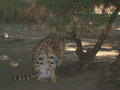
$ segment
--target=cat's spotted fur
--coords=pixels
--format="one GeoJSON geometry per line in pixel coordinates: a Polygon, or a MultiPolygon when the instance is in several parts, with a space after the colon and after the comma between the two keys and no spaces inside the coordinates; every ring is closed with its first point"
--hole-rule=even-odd
{"type": "Polygon", "coordinates": [[[56,65],[60,65],[63,61],[63,54],[65,47],[64,43],[64,39],[57,36],[58,35],[51,34],[53,35],[48,35],[46,38],[39,42],[34,52],[33,59],[33,75],[28,75],[18,76],[14,76],[14,80],[22,80],[26,79],[37,78],[39,80],[45,81],[45,79],[50,78],[51,78],[51,81],[55,83],[56,82],[56,78],[57,78],[55,74],[55,71],[56,65]]]}

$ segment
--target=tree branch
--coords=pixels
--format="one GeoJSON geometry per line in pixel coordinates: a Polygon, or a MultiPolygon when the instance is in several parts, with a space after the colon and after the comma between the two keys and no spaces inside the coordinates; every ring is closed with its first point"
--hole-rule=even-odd
{"type": "Polygon", "coordinates": [[[96,44],[92,50],[91,51],[94,55],[95,56],[99,50],[100,50],[102,45],[104,42],[106,38],[109,33],[109,32],[111,29],[112,24],[116,17],[117,17],[119,10],[120,12],[120,7],[117,7],[110,17],[110,18],[107,25],[106,26],[102,31],[102,32],[96,44]]]}

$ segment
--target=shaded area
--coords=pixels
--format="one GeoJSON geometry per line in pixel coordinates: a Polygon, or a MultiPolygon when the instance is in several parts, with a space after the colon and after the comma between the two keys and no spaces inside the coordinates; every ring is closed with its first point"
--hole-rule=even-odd
{"type": "MultiPolygon", "coordinates": [[[[34,46],[38,41],[38,39],[33,37],[33,38],[22,40],[24,41],[15,42],[14,44],[12,43],[7,43],[7,41],[3,44],[5,45],[1,45],[0,51],[0,55],[6,55],[11,59],[7,61],[1,60],[0,61],[0,89],[2,90],[6,90],[10,89],[15,90],[27,90],[25,89],[34,90],[32,89],[40,90],[38,89],[47,90],[57,90],[55,89],[62,90],[60,89],[65,90],[67,89],[72,90],[81,90],[79,89],[86,90],[113,90],[114,87],[109,85],[106,85],[103,78],[104,68],[105,68],[107,64],[106,63],[111,62],[109,61],[114,59],[110,58],[109,59],[105,56],[108,60],[106,61],[105,59],[101,58],[103,56],[98,56],[98,59],[97,59],[94,61],[88,71],[78,71],[79,65],[79,61],[76,55],[74,49],[75,51],[76,46],[74,42],[68,42],[66,45],[67,50],[66,48],[64,59],[64,63],[60,66],[57,68],[56,72],[59,77],[56,84],[52,84],[51,82],[47,83],[43,83],[34,79],[26,81],[18,81],[12,82],[11,80],[11,76],[14,75],[25,74],[32,73],[32,69],[31,65],[32,61],[32,55],[34,46]],[[18,66],[13,66],[17,63],[18,63],[18,66]],[[16,63],[12,63],[11,65],[11,62],[16,62],[16,63]]],[[[94,39],[89,40],[85,38],[84,39],[84,47],[88,47],[89,49],[89,44],[87,43],[92,43],[96,40],[94,39]],[[88,42],[89,41],[91,42],[88,42]]],[[[108,51],[107,49],[111,46],[108,46],[107,48],[107,44],[104,45],[101,51],[101,52],[105,51],[112,52],[110,47],[108,51]]],[[[114,54],[113,57],[115,57],[114,54]]],[[[115,53],[114,51],[113,53],[115,53]]]]}

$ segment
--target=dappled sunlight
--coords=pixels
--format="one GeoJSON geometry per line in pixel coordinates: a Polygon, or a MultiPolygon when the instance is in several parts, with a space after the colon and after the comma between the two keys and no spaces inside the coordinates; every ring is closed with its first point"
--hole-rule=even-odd
{"type": "Polygon", "coordinates": [[[82,45],[87,46],[87,45],[91,45],[91,43],[87,42],[82,42],[82,45]]]}
{"type": "Polygon", "coordinates": [[[120,28],[113,28],[113,30],[120,30],[120,28]]]}
{"type": "Polygon", "coordinates": [[[70,42],[71,43],[67,43],[65,49],[65,51],[75,51],[76,49],[76,43],[70,42]]]}
{"type": "MultiPolygon", "coordinates": [[[[82,44],[84,46],[90,45],[94,45],[96,41],[95,39],[83,39],[82,44]]],[[[67,43],[66,46],[76,46],[76,43],[72,43],[74,42],[71,43],[67,43]]]]}
{"type": "Polygon", "coordinates": [[[85,43],[90,43],[88,44],[92,45],[94,44],[98,41],[95,39],[83,38],[82,41],[82,45],[87,44],[85,43]]]}
{"type": "Polygon", "coordinates": [[[107,45],[105,45],[100,48],[111,49],[112,49],[112,47],[107,45]]]}
{"type": "Polygon", "coordinates": [[[97,14],[102,14],[102,11],[104,7],[103,5],[98,5],[100,6],[96,5],[94,7],[94,12],[97,14]]]}
{"type": "Polygon", "coordinates": [[[100,51],[98,52],[94,61],[95,62],[106,62],[113,63],[115,59],[118,54],[117,50],[113,50],[109,51],[100,51]]]}
{"type": "Polygon", "coordinates": [[[66,47],[65,50],[68,51],[75,51],[77,49],[74,47],[66,47]]]}
{"type": "Polygon", "coordinates": [[[102,57],[106,57],[109,56],[109,57],[113,56],[117,56],[118,54],[116,50],[112,50],[110,51],[99,51],[96,56],[102,57]]]}
{"type": "MultiPolygon", "coordinates": [[[[112,46],[111,46],[108,44],[104,44],[101,48],[101,49],[97,54],[95,58],[94,62],[107,62],[112,63],[115,59],[118,54],[117,50],[112,50],[112,46]]],[[[93,48],[95,43],[93,41],[89,40],[82,42],[83,48],[84,50],[82,51],[86,52],[86,48],[93,48]]],[[[75,52],[77,47],[76,48],[76,44],[74,43],[67,43],[65,50],[69,52],[75,52]]]]}
{"type": "Polygon", "coordinates": [[[117,14],[120,15],[120,12],[117,14]]]}
{"type": "MultiPolygon", "coordinates": [[[[112,56],[117,56],[117,54],[118,54],[116,50],[112,50],[110,51],[99,51],[96,56],[99,57],[97,56],[101,57],[112,56]]],[[[76,49],[76,47],[66,47],[65,50],[68,51],[75,51],[76,49]]],[[[112,47],[108,46],[102,46],[102,48],[109,49],[113,48],[112,47]]],[[[86,50],[83,51],[86,52],[86,50]]]]}
{"type": "Polygon", "coordinates": [[[66,46],[76,45],[76,43],[67,43],[66,46]]]}
{"type": "MultiPolygon", "coordinates": [[[[75,51],[76,49],[76,43],[67,43],[66,46],[65,50],[68,51],[75,51]]],[[[82,42],[82,45],[85,46],[91,45],[91,43],[87,42],[83,41],[85,42],[82,42]]]]}
{"type": "Polygon", "coordinates": [[[103,12],[103,8],[105,13],[106,12],[108,14],[112,14],[116,7],[112,5],[111,5],[108,7],[104,8],[104,5],[95,5],[94,8],[94,13],[98,14],[102,14],[103,12]]]}

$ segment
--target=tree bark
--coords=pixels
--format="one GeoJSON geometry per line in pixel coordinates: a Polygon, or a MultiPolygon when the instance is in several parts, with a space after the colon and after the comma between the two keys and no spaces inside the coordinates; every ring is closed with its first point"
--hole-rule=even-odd
{"type": "Polygon", "coordinates": [[[75,38],[75,41],[77,45],[76,53],[80,60],[81,65],[82,64],[85,64],[85,69],[87,65],[88,67],[89,65],[93,60],[95,57],[97,53],[101,48],[101,47],[103,44],[105,40],[108,35],[110,30],[111,30],[111,27],[113,22],[117,16],[118,13],[120,9],[120,7],[117,7],[113,13],[111,15],[109,19],[108,23],[104,29],[103,29],[101,34],[97,42],[94,47],[95,48],[93,48],[89,50],[88,48],[87,52],[84,52],[82,47],[82,43],[80,38],[75,38]]]}
{"type": "Polygon", "coordinates": [[[91,49],[90,53],[93,53],[94,57],[95,57],[97,53],[101,48],[101,47],[104,42],[106,38],[109,34],[109,32],[111,29],[112,24],[115,19],[117,16],[119,12],[120,8],[120,7],[117,7],[110,17],[108,23],[104,29],[103,29],[101,34],[96,44],[92,50],[91,49]]]}
{"type": "Polygon", "coordinates": [[[119,53],[114,62],[111,64],[110,69],[111,71],[112,69],[112,72],[116,71],[120,69],[120,50],[119,53]]]}
{"type": "Polygon", "coordinates": [[[104,74],[106,77],[110,77],[114,75],[115,75],[115,74],[119,69],[120,71],[120,50],[119,53],[114,62],[109,66],[108,67],[104,74]]]}

